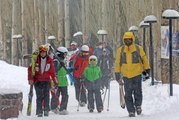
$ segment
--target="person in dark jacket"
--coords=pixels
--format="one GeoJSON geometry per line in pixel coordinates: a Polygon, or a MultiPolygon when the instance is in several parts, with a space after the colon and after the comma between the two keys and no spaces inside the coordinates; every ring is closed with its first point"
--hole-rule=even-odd
{"type": "Polygon", "coordinates": [[[105,86],[107,90],[109,87],[109,83],[112,76],[112,68],[113,64],[112,60],[108,54],[107,55],[107,51],[104,47],[103,49],[103,52],[98,61],[98,64],[102,72],[101,85],[102,83],[101,87],[104,88],[105,86]]]}
{"type": "Polygon", "coordinates": [[[88,91],[88,106],[89,112],[93,112],[94,108],[94,102],[96,102],[96,108],[99,113],[103,110],[103,105],[101,95],[100,89],[101,85],[101,71],[99,66],[97,66],[97,57],[94,55],[93,55],[89,57],[89,65],[85,68],[84,75],[86,87],[88,91]]]}
{"type": "Polygon", "coordinates": [[[47,53],[48,49],[47,46],[43,45],[42,44],[39,48],[39,53],[37,57],[37,59],[35,63],[35,76],[30,79],[29,80],[29,84],[32,85],[34,84],[37,98],[36,101],[36,113],[38,117],[42,117],[43,115],[43,110],[44,112],[44,116],[48,116],[49,114],[49,99],[50,92],[49,94],[50,88],[50,84],[51,78],[53,81],[55,86],[57,86],[58,82],[56,77],[55,70],[54,66],[53,61],[48,55],[47,53]],[[44,109],[42,109],[42,102],[44,102],[44,109]]]}

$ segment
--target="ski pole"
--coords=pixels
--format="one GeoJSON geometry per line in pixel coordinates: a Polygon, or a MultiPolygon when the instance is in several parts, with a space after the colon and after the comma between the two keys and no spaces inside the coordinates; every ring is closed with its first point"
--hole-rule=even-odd
{"type": "Polygon", "coordinates": [[[107,89],[106,87],[103,99],[103,106],[105,101],[107,90],[107,89]]]}
{"type": "Polygon", "coordinates": [[[81,95],[82,93],[83,83],[80,84],[80,89],[78,101],[77,111],[79,111],[80,101],[81,95]]]}

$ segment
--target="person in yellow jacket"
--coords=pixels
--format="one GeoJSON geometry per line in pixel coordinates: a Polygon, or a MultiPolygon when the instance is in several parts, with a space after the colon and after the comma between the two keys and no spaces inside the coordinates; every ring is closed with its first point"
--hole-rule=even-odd
{"type": "Polygon", "coordinates": [[[141,107],[142,103],[142,74],[145,75],[150,73],[150,68],[148,60],[146,55],[142,47],[143,46],[136,45],[135,42],[135,38],[132,32],[125,32],[124,36],[123,37],[123,41],[124,45],[117,49],[115,64],[114,68],[115,74],[116,79],[119,84],[120,85],[124,85],[125,95],[125,99],[127,110],[129,113],[129,117],[135,117],[135,110],[139,116],[140,115],[142,111],[141,107]]]}

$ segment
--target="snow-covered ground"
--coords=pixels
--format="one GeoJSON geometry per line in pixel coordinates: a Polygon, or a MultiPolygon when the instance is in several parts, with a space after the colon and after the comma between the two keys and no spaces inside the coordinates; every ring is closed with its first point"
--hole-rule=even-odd
{"type": "Polygon", "coordinates": [[[19,118],[13,118],[12,120],[47,120],[60,120],[58,119],[67,120],[131,120],[129,119],[136,120],[179,120],[179,85],[173,85],[174,90],[174,94],[171,98],[169,95],[169,85],[165,84],[165,85],[160,84],[152,86],[150,86],[150,80],[143,82],[143,106],[142,104],[143,111],[142,115],[138,116],[134,118],[129,118],[128,115],[127,110],[120,107],[119,100],[119,88],[118,84],[114,81],[112,81],[110,85],[111,85],[110,100],[109,111],[107,111],[107,96],[106,98],[104,107],[104,111],[101,113],[97,113],[96,111],[93,113],[89,113],[87,107],[80,107],[79,112],[77,112],[77,102],[75,99],[75,95],[74,86],[69,86],[69,100],[68,107],[69,115],[58,115],[51,112],[50,111],[49,117],[45,117],[39,118],[35,116],[35,109],[36,104],[35,101],[36,97],[34,92],[32,111],[32,115],[30,117],[26,115],[27,104],[28,96],[29,86],[27,82],[27,68],[19,67],[11,65],[8,64],[3,61],[0,61],[0,89],[4,88],[7,89],[15,89],[19,90],[23,92],[23,102],[24,104],[22,113],[20,113],[19,118]]]}

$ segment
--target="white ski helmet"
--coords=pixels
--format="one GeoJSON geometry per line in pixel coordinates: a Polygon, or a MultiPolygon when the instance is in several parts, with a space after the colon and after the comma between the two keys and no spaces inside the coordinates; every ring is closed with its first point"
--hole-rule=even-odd
{"type": "Polygon", "coordinates": [[[86,45],[84,45],[81,47],[81,51],[85,51],[88,52],[89,51],[89,47],[86,45]]]}
{"type": "Polygon", "coordinates": [[[95,55],[91,55],[89,58],[89,64],[91,60],[94,59],[95,59],[95,60],[97,64],[97,60],[98,60],[96,56],[95,55]]]}
{"type": "Polygon", "coordinates": [[[57,50],[58,52],[67,53],[68,51],[66,47],[61,46],[57,48],[57,50]]]}

